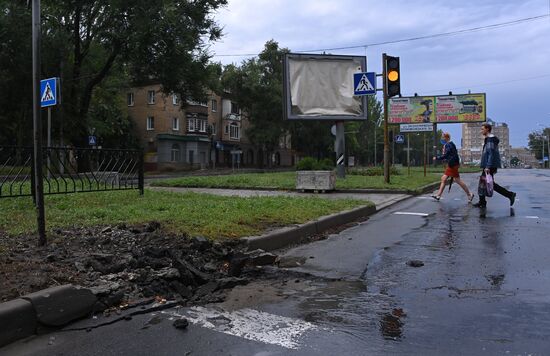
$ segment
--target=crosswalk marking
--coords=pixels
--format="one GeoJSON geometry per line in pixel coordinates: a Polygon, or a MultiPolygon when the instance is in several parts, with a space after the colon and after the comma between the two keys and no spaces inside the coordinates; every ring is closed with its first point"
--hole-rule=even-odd
{"type": "Polygon", "coordinates": [[[197,306],[185,310],[181,315],[175,311],[164,311],[163,313],[171,315],[175,317],[185,317],[193,324],[227,334],[244,338],[250,340],[281,346],[290,349],[298,349],[299,345],[298,339],[306,332],[317,328],[314,324],[301,320],[280,316],[247,308],[229,312],[219,308],[208,308],[197,306]]]}
{"type": "Polygon", "coordinates": [[[410,215],[417,216],[421,216],[425,217],[430,215],[427,213],[409,212],[394,212],[395,215],[410,215]]]}

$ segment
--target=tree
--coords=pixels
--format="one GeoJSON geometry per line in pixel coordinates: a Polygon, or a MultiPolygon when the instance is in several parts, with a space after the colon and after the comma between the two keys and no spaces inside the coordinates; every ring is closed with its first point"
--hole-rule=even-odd
{"type": "MultiPolygon", "coordinates": [[[[221,29],[212,18],[211,13],[226,4],[228,0],[160,0],[156,1],[134,0],[76,0],[70,1],[42,0],[42,77],[61,76],[63,85],[63,101],[62,108],[67,136],[73,144],[82,144],[88,134],[90,106],[94,104],[94,94],[107,78],[114,75],[125,76],[127,81],[137,85],[153,81],[161,84],[165,93],[177,93],[184,97],[200,99],[206,96],[206,88],[210,81],[208,43],[221,37],[221,29]]],[[[0,0],[0,14],[2,49],[13,53],[19,50],[24,60],[2,68],[21,80],[30,72],[31,67],[26,65],[31,57],[30,47],[31,39],[30,13],[23,2],[0,0]]],[[[24,82],[24,93],[31,93],[32,81],[24,82]]]]}
{"type": "Polygon", "coordinates": [[[266,43],[263,51],[255,58],[244,61],[241,66],[229,65],[225,67],[222,77],[222,86],[229,91],[231,96],[239,105],[244,114],[248,117],[250,125],[246,133],[251,142],[262,149],[269,156],[279,144],[281,138],[287,131],[287,123],[283,121],[282,104],[282,80],[283,76],[282,61],[284,55],[289,50],[279,48],[277,41],[270,40],[266,43]]]}
{"type": "Polygon", "coordinates": [[[550,127],[546,127],[541,131],[534,131],[529,134],[528,139],[528,144],[529,148],[534,154],[537,159],[542,160],[544,156],[542,155],[543,151],[546,156],[548,156],[548,144],[549,146],[548,140],[550,137],[550,127]],[[545,139],[542,139],[544,135],[545,139]],[[544,144],[544,149],[542,148],[544,144]]]}
{"type": "Polygon", "coordinates": [[[31,43],[30,39],[31,19],[30,12],[23,2],[0,0],[0,109],[0,144],[22,145],[30,140],[32,132],[32,70],[31,43]],[[25,37],[29,41],[21,41],[25,37]]]}

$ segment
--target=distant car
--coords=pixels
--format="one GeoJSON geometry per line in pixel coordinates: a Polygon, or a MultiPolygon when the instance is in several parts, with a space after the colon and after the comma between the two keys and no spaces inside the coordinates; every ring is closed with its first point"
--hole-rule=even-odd
{"type": "Polygon", "coordinates": [[[526,169],[530,169],[533,167],[530,165],[524,165],[524,167],[522,168],[526,169]]]}

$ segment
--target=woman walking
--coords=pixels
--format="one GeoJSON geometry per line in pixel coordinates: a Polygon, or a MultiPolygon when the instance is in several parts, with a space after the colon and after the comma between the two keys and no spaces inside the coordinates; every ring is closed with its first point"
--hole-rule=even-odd
{"type": "Polygon", "coordinates": [[[468,202],[473,202],[474,194],[470,192],[467,186],[460,178],[459,171],[460,161],[457,149],[454,143],[450,139],[450,134],[446,131],[442,136],[441,142],[443,145],[443,151],[441,156],[432,157],[436,160],[443,160],[447,161],[447,167],[441,178],[441,183],[438,192],[432,196],[435,200],[439,201],[443,193],[446,182],[449,177],[452,179],[450,183],[452,186],[453,180],[463,189],[467,196],[468,202]]]}

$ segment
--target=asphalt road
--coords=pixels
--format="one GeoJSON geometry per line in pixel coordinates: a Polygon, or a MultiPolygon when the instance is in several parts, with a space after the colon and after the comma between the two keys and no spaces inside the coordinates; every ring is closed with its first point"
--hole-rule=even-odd
{"type": "MultiPolygon", "coordinates": [[[[220,305],[175,309],[145,315],[88,331],[69,331],[40,336],[0,349],[0,354],[13,355],[338,355],[550,355],[550,235],[548,231],[550,204],[550,172],[539,170],[504,170],[496,175],[496,182],[519,193],[513,210],[506,199],[498,195],[489,199],[486,212],[467,204],[465,195],[457,185],[437,203],[427,195],[409,199],[375,215],[365,222],[321,241],[285,251],[281,269],[274,268],[266,270],[266,277],[243,287],[235,288],[226,302],[220,305]],[[186,330],[176,330],[171,322],[183,316],[192,322],[186,330]]],[[[470,186],[476,186],[474,175],[465,177],[470,186]]]]}

